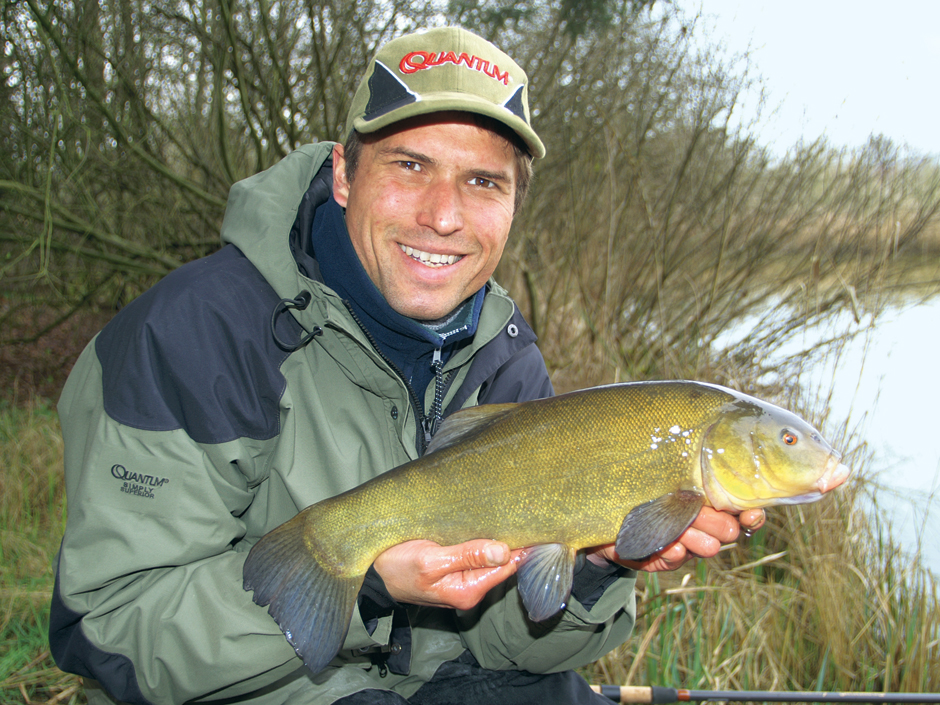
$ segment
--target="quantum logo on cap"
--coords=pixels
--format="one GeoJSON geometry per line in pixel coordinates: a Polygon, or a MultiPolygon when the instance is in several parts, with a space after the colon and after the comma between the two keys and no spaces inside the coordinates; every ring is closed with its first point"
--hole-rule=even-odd
{"type": "Polygon", "coordinates": [[[443,65],[448,62],[458,66],[463,64],[468,68],[482,73],[508,86],[510,78],[508,71],[502,73],[497,66],[482,58],[462,53],[458,56],[452,51],[435,53],[433,52],[415,51],[403,56],[398,68],[405,74],[411,74],[421,70],[443,65]]]}

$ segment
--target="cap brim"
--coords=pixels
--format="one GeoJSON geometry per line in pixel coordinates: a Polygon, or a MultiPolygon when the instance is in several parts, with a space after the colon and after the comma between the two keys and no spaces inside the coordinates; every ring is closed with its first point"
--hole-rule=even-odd
{"type": "Polygon", "coordinates": [[[360,133],[371,133],[408,118],[437,112],[454,111],[469,112],[486,116],[502,122],[515,132],[524,142],[534,158],[541,158],[545,156],[545,147],[533,129],[522,119],[508,109],[469,93],[450,91],[421,95],[418,100],[385,113],[371,120],[360,117],[353,118],[353,128],[360,133]]]}

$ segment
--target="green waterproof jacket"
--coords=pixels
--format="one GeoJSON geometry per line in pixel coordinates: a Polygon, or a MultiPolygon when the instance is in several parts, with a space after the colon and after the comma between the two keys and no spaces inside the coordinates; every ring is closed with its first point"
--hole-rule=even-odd
{"type": "MultiPolygon", "coordinates": [[[[223,249],[180,268],[126,307],[88,346],[73,369],[58,405],[64,435],[68,520],[58,560],[50,630],[51,650],[61,668],[96,680],[118,702],[165,703],[226,699],[256,703],[327,703],[365,688],[389,689],[408,697],[433,675],[439,665],[469,649],[484,668],[553,672],[590,663],[623,642],[634,627],[633,573],[618,578],[587,608],[573,598],[560,618],[538,625],[528,620],[511,578],[470,611],[407,607],[411,652],[400,672],[376,666],[375,654],[388,652],[393,616],[382,617],[371,633],[355,613],[343,650],[327,669],[315,675],[305,668],[272,618],[242,587],[242,567],[248,551],[259,538],[310,504],[349,489],[418,455],[421,442],[416,407],[404,382],[378,353],[341,300],[319,281],[315,260],[302,254],[300,235],[317,200],[326,198],[314,177],[329,164],[332,144],[320,142],[297,150],[272,168],[232,186],[222,230],[223,249]]],[[[491,281],[473,342],[451,356],[444,371],[450,381],[444,401],[446,412],[483,402],[519,401],[552,393],[533,335],[504,291],[491,281]]]]}

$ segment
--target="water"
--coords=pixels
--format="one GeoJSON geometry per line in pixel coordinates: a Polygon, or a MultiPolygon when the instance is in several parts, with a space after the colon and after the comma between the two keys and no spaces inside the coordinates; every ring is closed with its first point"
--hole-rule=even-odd
{"type": "Polygon", "coordinates": [[[874,452],[874,469],[881,484],[895,492],[883,491],[878,494],[879,504],[889,512],[893,535],[905,550],[913,552],[920,546],[924,562],[936,575],[940,575],[940,501],[931,504],[931,497],[940,493],[940,366],[940,298],[928,303],[890,311],[879,320],[869,336],[860,338],[849,346],[834,374],[833,414],[862,414],[860,430],[874,452]]]}
{"type": "Polygon", "coordinates": [[[839,357],[812,366],[800,378],[808,389],[832,390],[830,419],[837,422],[849,418],[849,429],[856,429],[873,453],[872,469],[879,484],[885,487],[876,494],[877,503],[891,527],[891,535],[908,555],[920,551],[923,564],[940,577],[940,297],[924,303],[892,309],[880,316],[874,324],[864,319],[859,324],[848,314],[825,331],[811,329],[774,355],[793,354],[830,334],[842,331],[862,331],[842,349],[839,357]]]}

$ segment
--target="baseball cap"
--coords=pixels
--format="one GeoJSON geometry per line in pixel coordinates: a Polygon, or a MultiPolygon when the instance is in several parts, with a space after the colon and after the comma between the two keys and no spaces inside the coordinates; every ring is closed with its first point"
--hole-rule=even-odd
{"type": "Polygon", "coordinates": [[[346,136],[355,130],[361,133],[370,133],[407,118],[442,111],[463,111],[485,115],[504,123],[518,134],[535,158],[545,156],[545,147],[531,126],[528,102],[528,79],[525,73],[509,56],[481,37],[459,27],[444,27],[407,35],[393,40],[383,46],[372,60],[354,96],[346,124],[346,136]]]}

